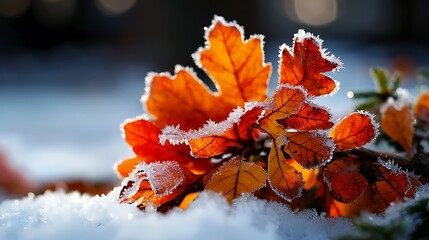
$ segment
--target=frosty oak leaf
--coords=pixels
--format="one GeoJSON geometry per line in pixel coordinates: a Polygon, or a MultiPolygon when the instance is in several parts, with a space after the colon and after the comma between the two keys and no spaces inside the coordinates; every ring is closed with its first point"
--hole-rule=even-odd
{"type": "Polygon", "coordinates": [[[303,31],[301,29],[294,37],[294,44],[291,49],[286,45],[282,45],[280,55],[281,59],[279,72],[280,76],[279,82],[283,84],[286,83],[295,86],[303,86],[311,96],[319,96],[334,93],[338,86],[338,82],[323,74],[325,72],[338,70],[338,69],[342,68],[342,62],[333,55],[328,55],[322,47],[322,41],[321,39],[303,31]]]}
{"type": "Polygon", "coordinates": [[[264,63],[264,57],[262,49],[262,36],[258,35],[251,36],[249,40],[244,40],[242,28],[233,23],[229,23],[220,17],[215,17],[210,27],[206,29],[206,47],[200,49],[193,55],[196,63],[211,77],[218,91],[213,93],[201,82],[189,68],[176,67],[176,76],[172,77],[165,73],[159,74],[150,74],[146,81],[146,93],[143,99],[148,112],[153,118],[154,123],[161,127],[168,125],[179,125],[182,130],[196,129],[202,126],[209,119],[216,122],[224,120],[232,110],[238,106],[243,106],[246,101],[262,101],[266,98],[268,80],[271,72],[271,65],[264,63]]]}

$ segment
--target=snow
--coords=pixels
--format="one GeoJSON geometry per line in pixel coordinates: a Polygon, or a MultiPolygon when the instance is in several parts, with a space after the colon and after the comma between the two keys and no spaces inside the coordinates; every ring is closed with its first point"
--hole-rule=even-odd
{"type": "Polygon", "coordinates": [[[140,211],[133,205],[117,203],[116,199],[119,189],[115,188],[109,195],[92,197],[78,193],[48,192],[38,196],[30,195],[22,199],[4,201],[0,206],[0,239],[134,239],[138,237],[146,239],[302,239],[331,239],[341,234],[346,234],[354,229],[350,221],[341,218],[329,219],[319,215],[311,210],[295,212],[278,203],[255,199],[245,196],[235,200],[231,206],[227,204],[225,199],[212,193],[203,193],[184,211],[176,209],[167,214],[140,211]]]}
{"type": "MultiPolygon", "coordinates": [[[[144,179],[149,181],[151,188],[157,196],[162,197],[162,196],[170,194],[175,188],[181,184],[185,177],[179,164],[175,161],[165,161],[161,162],[155,162],[147,164],[143,162],[137,165],[133,171],[131,175],[135,175],[138,179],[142,171],[145,175],[144,179]]],[[[141,184],[135,184],[138,186],[141,184]]]]}

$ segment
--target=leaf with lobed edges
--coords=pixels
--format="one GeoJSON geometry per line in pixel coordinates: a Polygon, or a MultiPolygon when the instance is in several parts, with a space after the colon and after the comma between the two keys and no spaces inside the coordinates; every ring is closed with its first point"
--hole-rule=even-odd
{"type": "Polygon", "coordinates": [[[319,38],[310,33],[305,32],[304,30],[300,29],[297,34],[294,35],[294,43],[292,49],[283,44],[280,48],[280,56],[279,73],[280,77],[279,82],[281,84],[289,84],[293,86],[303,86],[310,96],[317,96],[335,93],[338,88],[339,83],[322,73],[337,70],[342,68],[342,62],[333,55],[329,55],[322,47],[323,41],[319,38]]]}

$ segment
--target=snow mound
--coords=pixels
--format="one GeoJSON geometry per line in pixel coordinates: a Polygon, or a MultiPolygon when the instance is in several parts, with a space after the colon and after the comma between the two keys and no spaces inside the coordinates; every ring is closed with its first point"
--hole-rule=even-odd
{"type": "Polygon", "coordinates": [[[211,193],[202,193],[186,211],[176,209],[166,215],[152,212],[144,212],[137,209],[134,205],[122,204],[117,203],[116,199],[119,189],[115,188],[109,195],[92,197],[78,193],[50,192],[37,196],[31,194],[27,197],[19,200],[8,200],[0,203],[0,239],[134,239],[138,238],[151,239],[301,239],[331,239],[337,236],[354,230],[350,221],[341,218],[331,219],[320,216],[313,211],[294,212],[280,204],[244,196],[236,200],[229,206],[224,198],[211,193]]]}

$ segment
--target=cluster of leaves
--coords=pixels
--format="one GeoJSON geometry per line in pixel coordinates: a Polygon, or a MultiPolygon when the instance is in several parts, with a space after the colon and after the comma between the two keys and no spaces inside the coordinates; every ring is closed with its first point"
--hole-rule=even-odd
{"type": "Polygon", "coordinates": [[[361,92],[355,93],[353,97],[363,102],[356,107],[359,109],[364,109],[377,115],[378,120],[381,124],[381,132],[380,137],[376,143],[385,142],[406,157],[409,160],[399,159],[397,162],[404,168],[410,171],[414,171],[423,178],[423,182],[427,182],[429,174],[429,152],[426,150],[429,145],[429,92],[422,92],[413,105],[407,90],[399,88],[401,80],[400,75],[396,74],[391,78],[389,78],[387,70],[379,68],[375,68],[372,75],[377,86],[375,91],[361,92]]]}
{"type": "Polygon", "coordinates": [[[136,203],[140,208],[155,207],[160,211],[166,211],[175,205],[184,208],[202,191],[214,191],[224,195],[229,202],[243,194],[252,194],[259,198],[280,201],[297,208],[315,207],[331,216],[348,216],[357,211],[364,209],[374,212],[382,212],[391,202],[400,201],[413,196],[415,189],[420,183],[415,176],[401,169],[385,155],[378,155],[361,147],[375,139],[378,133],[378,125],[371,114],[363,111],[354,112],[337,123],[333,121],[329,110],[312,102],[315,97],[334,93],[338,87],[338,83],[323,73],[340,69],[343,63],[322,48],[322,40],[302,30],[295,34],[293,46],[281,45],[280,50],[278,87],[267,97],[271,65],[264,62],[262,45],[263,37],[257,34],[244,41],[243,30],[234,23],[226,22],[222,17],[215,17],[211,26],[206,29],[206,46],[198,50],[193,56],[197,65],[205,71],[216,86],[217,91],[213,92],[199,80],[190,68],[176,67],[175,75],[150,73],[146,80],[146,93],[142,99],[149,114],[126,121],[123,125],[124,138],[137,156],[116,163],[117,174],[123,178],[119,199],[123,203],[136,203]]]}

